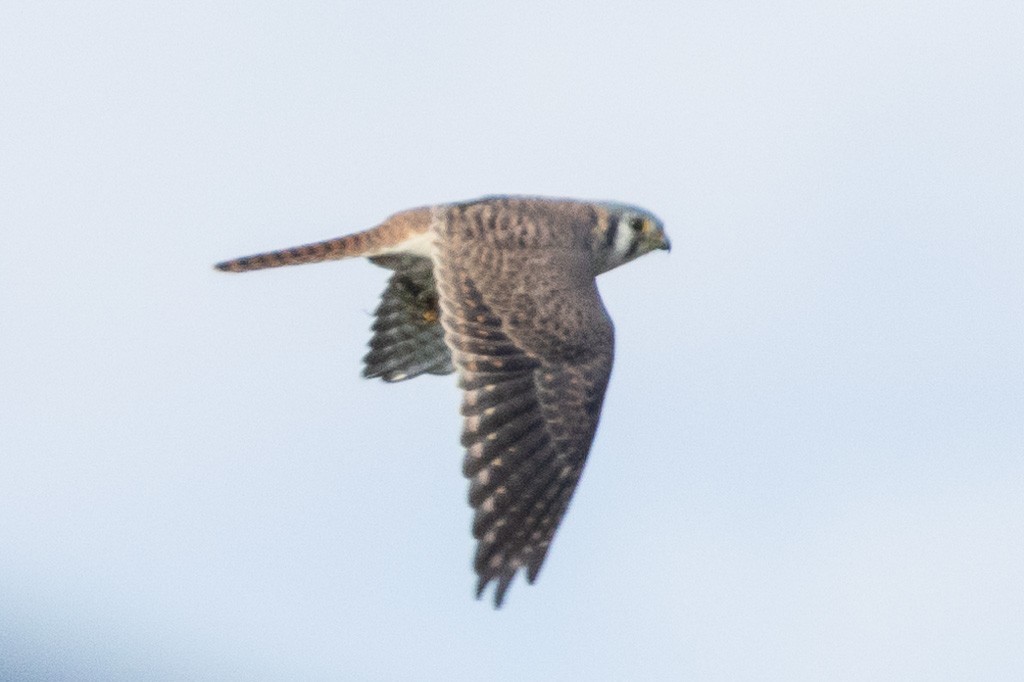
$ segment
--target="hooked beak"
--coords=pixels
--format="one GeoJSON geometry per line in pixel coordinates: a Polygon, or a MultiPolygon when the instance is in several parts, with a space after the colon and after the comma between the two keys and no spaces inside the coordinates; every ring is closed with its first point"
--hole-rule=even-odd
{"type": "Polygon", "coordinates": [[[665,250],[669,252],[671,251],[671,242],[668,236],[663,232],[661,234],[661,242],[657,248],[665,250]]]}

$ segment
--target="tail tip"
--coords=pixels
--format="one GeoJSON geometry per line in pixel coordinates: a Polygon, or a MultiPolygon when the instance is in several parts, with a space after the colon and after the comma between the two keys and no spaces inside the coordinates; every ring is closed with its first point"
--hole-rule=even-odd
{"type": "Polygon", "coordinates": [[[240,272],[246,269],[248,263],[248,259],[239,259],[220,262],[215,264],[214,269],[225,272],[240,272]]]}

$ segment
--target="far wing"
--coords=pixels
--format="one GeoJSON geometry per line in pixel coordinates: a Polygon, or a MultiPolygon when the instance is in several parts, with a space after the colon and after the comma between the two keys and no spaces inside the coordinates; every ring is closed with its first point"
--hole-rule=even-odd
{"type": "Polygon", "coordinates": [[[364,378],[379,378],[389,382],[395,382],[412,378],[424,373],[447,374],[454,371],[450,351],[445,343],[431,261],[427,258],[405,255],[373,257],[374,262],[395,271],[389,280],[376,311],[369,353],[364,358],[364,378]]]}

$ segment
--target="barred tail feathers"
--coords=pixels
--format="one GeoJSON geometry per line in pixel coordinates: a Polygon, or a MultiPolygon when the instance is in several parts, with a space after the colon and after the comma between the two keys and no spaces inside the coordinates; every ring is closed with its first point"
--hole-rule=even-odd
{"type": "Polygon", "coordinates": [[[221,271],[238,272],[356,257],[380,255],[393,251],[408,240],[427,235],[430,225],[430,209],[414,209],[393,215],[380,225],[360,232],[319,242],[232,259],[214,265],[221,271]]]}
{"type": "Polygon", "coordinates": [[[335,260],[349,256],[358,255],[347,248],[348,244],[355,235],[285,249],[236,258],[215,264],[216,269],[228,272],[244,272],[248,270],[260,270],[266,267],[280,267],[284,265],[299,265],[303,263],[317,263],[323,260],[335,260]]]}

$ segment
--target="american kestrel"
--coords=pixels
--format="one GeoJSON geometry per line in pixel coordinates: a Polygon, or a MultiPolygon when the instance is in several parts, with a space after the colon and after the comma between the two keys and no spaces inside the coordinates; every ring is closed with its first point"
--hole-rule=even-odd
{"type": "Polygon", "coordinates": [[[458,371],[462,395],[464,474],[470,481],[468,500],[475,511],[472,532],[478,543],[474,562],[478,599],[491,581],[497,581],[493,602],[499,607],[516,572],[525,567],[528,582],[534,582],[578,482],[595,433],[613,361],[613,326],[596,288],[596,276],[653,250],[671,248],[659,219],[646,210],[626,204],[531,197],[495,196],[472,201],[417,208],[397,213],[369,230],[317,243],[230,260],[217,265],[217,269],[234,272],[360,256],[393,271],[376,312],[363,375],[394,383],[426,373],[445,374],[458,371]]]}

